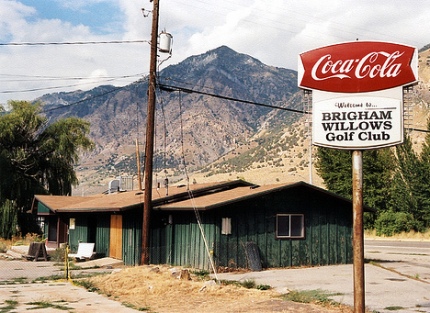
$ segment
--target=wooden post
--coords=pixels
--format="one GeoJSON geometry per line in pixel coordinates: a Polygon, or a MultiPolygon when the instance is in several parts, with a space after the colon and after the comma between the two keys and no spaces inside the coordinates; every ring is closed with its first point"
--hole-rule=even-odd
{"type": "Polygon", "coordinates": [[[135,142],[136,148],[135,146],[136,152],[136,159],[137,169],[138,187],[139,191],[143,190],[142,189],[142,185],[141,170],[140,156],[140,152],[139,147],[138,140],[137,138],[135,142]]]}
{"type": "Polygon", "coordinates": [[[144,188],[144,207],[143,212],[142,241],[141,264],[149,264],[149,245],[150,221],[152,206],[152,179],[153,161],[154,139],[155,109],[156,68],[157,62],[158,30],[159,6],[159,0],[153,0],[152,23],[151,43],[150,52],[150,67],[148,89],[148,102],[147,117],[145,163],[144,188]]]}
{"type": "Polygon", "coordinates": [[[364,250],[363,217],[363,195],[362,162],[362,151],[353,151],[352,158],[353,209],[353,270],[354,292],[354,313],[365,313],[365,294],[364,271],[364,250]]]}

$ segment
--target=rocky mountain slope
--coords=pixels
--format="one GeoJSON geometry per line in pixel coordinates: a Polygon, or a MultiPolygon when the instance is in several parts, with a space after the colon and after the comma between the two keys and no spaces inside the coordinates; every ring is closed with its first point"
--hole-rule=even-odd
{"type": "MultiPolygon", "coordinates": [[[[201,93],[188,93],[177,91],[169,92],[164,89],[157,90],[156,140],[156,156],[155,169],[161,172],[167,171],[173,175],[180,175],[185,169],[190,172],[203,167],[236,148],[246,145],[253,136],[263,128],[280,124],[277,118],[282,118],[282,123],[291,123],[300,117],[287,111],[279,112],[267,107],[217,98],[210,95],[217,95],[269,105],[295,108],[300,107],[301,100],[298,94],[296,71],[267,66],[252,57],[236,52],[227,47],[223,46],[203,54],[190,57],[179,64],[170,66],[160,72],[158,78],[158,83],[170,86],[170,90],[184,88],[195,90],[201,93]]],[[[144,148],[147,97],[147,82],[145,77],[139,81],[126,87],[101,86],[89,91],[81,91],[49,94],[37,99],[44,104],[46,113],[52,120],[68,116],[78,116],[91,122],[91,138],[96,142],[96,149],[90,155],[83,155],[80,164],[75,165],[81,175],[80,180],[85,184],[105,184],[105,180],[120,175],[136,175],[135,140],[139,140],[140,150],[144,148]]]]}
{"type": "MultiPolygon", "coordinates": [[[[242,178],[260,184],[302,180],[323,185],[315,171],[314,161],[315,149],[310,146],[310,115],[257,105],[262,104],[303,111],[311,110],[310,99],[297,89],[297,75],[295,71],[268,66],[249,56],[235,52],[227,47],[223,46],[200,55],[192,56],[178,64],[170,66],[159,72],[158,84],[169,87],[157,90],[155,169],[160,180],[167,176],[171,182],[183,181],[186,176],[199,182],[242,178]],[[215,95],[255,102],[251,104],[222,99],[215,95]],[[182,89],[199,91],[197,93],[186,93],[182,89]]],[[[89,193],[106,188],[108,180],[120,175],[130,175],[136,177],[135,141],[138,140],[142,156],[144,153],[147,80],[143,77],[140,81],[122,88],[111,86],[101,86],[89,91],[50,94],[37,99],[45,104],[45,110],[51,119],[72,115],[81,117],[91,122],[91,137],[97,145],[93,153],[82,156],[80,164],[76,165],[81,183],[75,193],[89,193]]],[[[420,82],[407,97],[414,113],[408,123],[415,128],[425,129],[428,115],[430,64],[430,51],[424,49],[420,54],[420,82]]],[[[411,132],[417,146],[424,139],[424,133],[411,132]]]]}

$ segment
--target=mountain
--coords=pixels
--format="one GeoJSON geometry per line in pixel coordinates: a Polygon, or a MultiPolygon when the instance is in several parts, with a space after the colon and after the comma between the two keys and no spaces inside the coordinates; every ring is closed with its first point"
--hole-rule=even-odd
{"type": "MultiPolygon", "coordinates": [[[[311,109],[309,97],[304,97],[297,87],[297,73],[291,70],[269,66],[250,56],[236,52],[224,45],[203,54],[189,57],[179,64],[169,66],[158,73],[157,103],[155,153],[154,169],[157,173],[157,179],[167,176],[171,182],[179,181],[187,176],[199,182],[225,180],[241,178],[260,184],[304,180],[322,186],[322,182],[315,170],[314,157],[316,149],[310,145],[310,115],[293,112],[289,110],[307,111],[311,109]],[[232,101],[225,98],[247,101],[232,101]]],[[[108,181],[119,175],[136,175],[135,141],[138,140],[142,155],[145,137],[148,78],[143,79],[124,87],[100,86],[89,91],[62,92],[46,95],[36,100],[42,102],[50,120],[68,116],[78,116],[91,122],[91,138],[96,142],[96,149],[92,153],[82,156],[80,164],[76,165],[81,185],[77,192],[83,193],[92,192],[95,185],[105,189],[108,181]]],[[[409,107],[414,113],[412,119],[405,122],[405,126],[412,125],[416,128],[425,129],[429,114],[430,50],[420,50],[419,67],[420,82],[406,98],[409,107]]],[[[425,133],[411,132],[417,148],[424,139],[425,133]]]]}
{"type": "MultiPolygon", "coordinates": [[[[154,169],[158,171],[179,174],[184,170],[182,163],[186,165],[188,172],[200,169],[241,146],[247,146],[251,138],[266,127],[295,122],[300,116],[295,113],[271,109],[268,105],[289,108],[300,109],[301,101],[297,86],[297,73],[292,70],[268,66],[256,59],[244,54],[238,53],[224,45],[201,55],[192,56],[178,64],[169,66],[158,73],[158,84],[170,86],[157,91],[156,136],[154,169]],[[220,98],[214,95],[263,104],[263,106],[220,98]],[[181,91],[167,92],[166,89],[180,90],[181,88],[198,91],[200,93],[188,93],[181,91]]],[[[121,174],[131,175],[136,173],[135,149],[135,140],[138,139],[140,146],[144,148],[148,80],[144,78],[139,81],[122,88],[111,86],[101,86],[88,91],[62,92],[45,95],[37,100],[43,103],[45,112],[51,120],[69,116],[81,117],[91,122],[91,138],[96,142],[96,149],[90,154],[82,156],[81,161],[77,166],[78,172],[86,172],[80,177],[84,183],[97,182],[107,177],[111,178],[121,174]]]]}

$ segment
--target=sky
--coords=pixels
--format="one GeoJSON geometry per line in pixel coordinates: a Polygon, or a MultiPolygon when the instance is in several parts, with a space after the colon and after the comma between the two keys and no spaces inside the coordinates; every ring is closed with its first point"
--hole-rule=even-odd
{"type": "MultiPolygon", "coordinates": [[[[419,49],[430,43],[430,2],[426,0],[297,0],[193,0],[160,0],[159,33],[164,30],[173,36],[172,55],[160,53],[160,69],[179,63],[190,56],[201,54],[223,45],[256,58],[268,65],[297,70],[298,55],[303,52],[327,45],[356,40],[372,40],[394,42],[413,46],[419,49]]],[[[101,85],[123,86],[147,76],[149,68],[150,52],[151,14],[153,3],[148,0],[76,0],[72,1],[56,0],[0,0],[0,104],[6,104],[8,100],[33,100],[44,94],[64,91],[85,90],[101,85]],[[54,44],[52,43],[107,42],[95,44],[54,44]]]]}

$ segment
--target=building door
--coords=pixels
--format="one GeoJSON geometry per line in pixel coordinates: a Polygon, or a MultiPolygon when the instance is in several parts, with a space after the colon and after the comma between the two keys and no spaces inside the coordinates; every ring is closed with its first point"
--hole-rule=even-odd
{"type": "Polygon", "coordinates": [[[111,215],[110,226],[110,249],[109,253],[110,257],[118,259],[122,259],[122,215],[111,215]]]}

